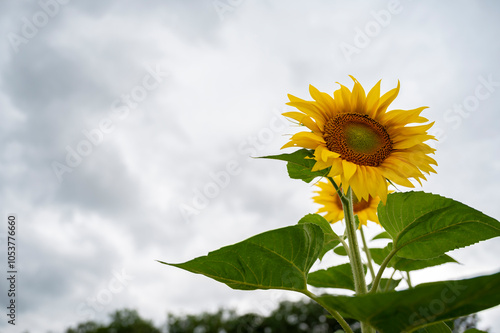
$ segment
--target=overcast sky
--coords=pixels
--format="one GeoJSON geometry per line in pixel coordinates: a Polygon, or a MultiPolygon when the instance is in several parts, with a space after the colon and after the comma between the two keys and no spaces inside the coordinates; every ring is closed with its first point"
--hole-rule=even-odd
{"type": "MultiPolygon", "coordinates": [[[[454,198],[499,219],[500,123],[500,46],[498,42],[500,5],[494,1],[273,1],[223,0],[176,1],[131,1],[26,0],[0,2],[0,156],[1,263],[5,273],[7,214],[17,213],[18,287],[16,331],[7,323],[2,310],[1,332],[61,332],[67,327],[86,320],[104,320],[112,310],[130,307],[159,324],[165,321],[167,312],[192,313],[224,306],[266,314],[282,299],[300,299],[300,295],[276,291],[238,292],[205,277],[155,263],[155,259],[179,263],[270,229],[294,224],[304,215],[317,210],[311,199],[313,189],[309,184],[289,179],[283,162],[249,158],[278,152],[294,129],[278,114],[287,110],[287,92],[309,100],[308,84],[331,94],[341,83],[351,87],[350,73],[368,90],[381,78],[384,92],[401,83],[401,92],[391,108],[410,109],[426,105],[425,116],[435,122],[437,172],[419,189],[454,198]]],[[[412,274],[415,283],[477,276],[500,271],[500,242],[491,240],[451,253],[462,265],[450,264],[412,274]]],[[[500,331],[500,307],[482,312],[480,327],[500,331]]],[[[6,304],[5,281],[2,277],[2,309],[6,304]]],[[[329,264],[342,263],[341,258],[325,257],[329,264]]],[[[382,229],[371,224],[370,236],[382,229]]]]}

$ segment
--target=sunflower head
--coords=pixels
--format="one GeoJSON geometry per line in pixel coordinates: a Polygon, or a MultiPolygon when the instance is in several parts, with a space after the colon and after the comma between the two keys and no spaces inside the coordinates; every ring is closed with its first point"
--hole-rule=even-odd
{"type": "Polygon", "coordinates": [[[370,197],[379,197],[386,203],[388,181],[407,187],[414,187],[410,179],[417,180],[421,185],[421,179],[426,180],[425,175],[435,171],[431,165],[437,165],[436,161],[429,156],[436,150],[427,145],[425,141],[436,138],[427,132],[433,124],[419,114],[427,107],[421,107],[409,110],[395,110],[387,111],[388,107],[397,96],[400,88],[399,81],[397,87],[380,96],[380,80],[366,95],[363,88],[355,78],[351,76],[354,82],[352,91],[343,85],[331,95],[319,91],[311,85],[309,90],[314,101],[308,101],[289,95],[289,105],[295,107],[299,111],[287,112],[283,115],[307,127],[309,131],[296,133],[282,148],[291,147],[301,147],[314,150],[315,164],[312,171],[330,168],[329,177],[339,177],[345,192],[350,186],[358,201],[368,201],[370,197]]]}
{"type": "MultiPolygon", "coordinates": [[[[334,187],[331,183],[325,181],[321,181],[316,184],[319,188],[319,190],[314,192],[318,195],[313,196],[313,201],[321,206],[317,213],[325,213],[324,217],[331,223],[338,222],[344,218],[344,213],[342,203],[334,187]]],[[[353,197],[353,211],[356,216],[357,214],[361,225],[367,225],[368,220],[375,222],[380,225],[377,215],[377,208],[380,201],[380,197],[373,197],[369,196],[368,200],[358,200],[353,197]]],[[[334,181],[336,182],[337,186],[340,186],[340,177],[335,177],[334,181]]]]}

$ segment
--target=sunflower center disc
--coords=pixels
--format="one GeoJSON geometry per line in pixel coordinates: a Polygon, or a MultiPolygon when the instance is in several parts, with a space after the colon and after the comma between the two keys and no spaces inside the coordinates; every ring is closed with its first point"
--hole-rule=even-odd
{"type": "Polygon", "coordinates": [[[346,113],[340,114],[333,118],[327,121],[324,128],[326,145],[328,149],[341,155],[341,158],[359,165],[378,166],[388,157],[392,150],[392,144],[389,135],[383,126],[368,116],[359,114],[346,113]]]}
{"type": "Polygon", "coordinates": [[[359,201],[356,197],[357,196],[353,195],[353,211],[356,212],[362,211],[370,206],[371,197],[367,200],[369,201],[363,200],[359,201]]]}
{"type": "MultiPolygon", "coordinates": [[[[355,195],[352,196],[353,202],[353,209],[354,213],[355,213],[359,212],[369,207],[372,199],[370,195],[368,201],[362,199],[360,202],[355,195]]],[[[335,198],[335,202],[337,206],[341,211],[343,208],[342,202],[337,194],[334,195],[335,198]]]]}

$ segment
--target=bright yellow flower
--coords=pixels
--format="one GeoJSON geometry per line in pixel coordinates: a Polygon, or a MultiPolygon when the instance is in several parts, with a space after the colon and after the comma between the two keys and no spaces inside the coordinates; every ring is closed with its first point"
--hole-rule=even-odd
{"type": "Polygon", "coordinates": [[[334,92],[333,97],[310,86],[310,93],[314,101],[307,101],[288,94],[290,102],[286,104],[296,108],[301,112],[287,112],[282,115],[295,120],[309,128],[312,132],[300,132],[292,136],[289,142],[282,147],[301,147],[314,150],[315,162],[313,172],[331,167],[328,177],[340,176],[344,191],[350,187],[359,201],[379,196],[384,203],[386,202],[388,181],[407,187],[415,187],[408,179],[415,179],[421,184],[420,179],[426,180],[424,173],[436,172],[430,165],[437,165],[436,161],[427,155],[436,151],[423,142],[435,138],[426,132],[434,123],[416,126],[412,123],[425,123],[429,120],[419,115],[427,107],[422,107],[411,110],[397,110],[387,111],[388,106],[397,97],[400,88],[399,81],[396,88],[391,90],[380,97],[380,81],[366,94],[359,82],[351,76],[354,81],[352,92],[346,87],[342,85],[334,92]]]}
{"type": "MultiPolygon", "coordinates": [[[[344,218],[344,213],[342,204],[334,186],[329,182],[321,181],[316,184],[321,190],[315,191],[317,195],[313,197],[313,201],[322,206],[316,213],[327,213],[323,216],[331,223],[338,222],[344,218]]],[[[373,197],[369,196],[367,201],[363,199],[359,201],[353,196],[353,213],[358,216],[360,223],[366,226],[368,220],[375,222],[380,225],[377,215],[377,208],[380,201],[380,197],[373,197]]],[[[340,184],[340,177],[335,177],[334,180],[338,186],[340,184]]]]}

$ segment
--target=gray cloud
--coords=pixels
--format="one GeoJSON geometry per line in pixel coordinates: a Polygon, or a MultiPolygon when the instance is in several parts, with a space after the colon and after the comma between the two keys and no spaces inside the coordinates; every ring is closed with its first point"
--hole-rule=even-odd
{"type": "MultiPolygon", "coordinates": [[[[371,33],[367,45],[360,45],[360,36],[390,4],[387,0],[367,3],[277,1],[270,3],[241,2],[222,12],[210,1],[152,1],[142,3],[134,1],[74,2],[59,6],[56,13],[15,51],[8,36],[22,35],[23,25],[44,10],[38,2],[1,2],[0,27],[3,36],[0,54],[0,141],[3,147],[0,172],[2,212],[17,212],[20,217],[20,329],[59,330],[88,318],[87,298],[111,294],[110,300],[92,312],[97,318],[105,318],[105,313],[126,305],[138,308],[143,315],[162,322],[166,311],[194,311],[227,304],[253,309],[272,302],[271,293],[240,293],[199,276],[195,276],[155,263],[156,259],[179,262],[266,230],[292,224],[316,208],[310,199],[312,186],[296,180],[288,180],[284,162],[248,158],[277,153],[293,130],[277,120],[276,114],[285,110],[287,92],[308,100],[308,84],[330,93],[337,87],[336,81],[350,86],[349,74],[355,75],[367,89],[382,78],[382,90],[389,90],[401,79],[401,92],[393,107],[408,108],[429,105],[426,114],[447,137],[437,144],[438,174],[430,177],[423,189],[458,199],[498,219],[500,210],[496,202],[499,162],[496,152],[499,140],[497,106],[500,102],[500,86],[464,117],[452,109],[474,93],[481,77],[500,83],[497,35],[499,5],[491,1],[480,5],[468,2],[418,3],[401,0],[401,12],[392,15],[388,24],[371,33]],[[124,115],[125,95],[142,97],[145,78],[159,66],[167,75],[124,115]],[[92,149],[59,180],[53,169],[53,161],[67,165],[68,147],[75,151],[92,149]],[[193,205],[193,199],[208,186],[215,192],[189,221],[181,214],[180,205],[193,205]],[[109,281],[122,269],[135,278],[118,292],[109,292],[109,281]],[[112,119],[112,129],[87,148],[81,142],[92,140],[85,134],[101,128],[103,119],[112,119]],[[340,46],[345,42],[359,49],[348,60],[340,46]],[[229,175],[228,165],[232,160],[241,170],[229,175]],[[113,112],[121,105],[121,118],[113,112]]],[[[497,251],[498,244],[490,241],[457,253],[461,269],[444,267],[414,277],[417,283],[431,281],[434,275],[455,277],[485,274],[492,270],[474,259],[497,251]]],[[[484,326],[499,327],[497,308],[482,315],[484,326]]]]}

